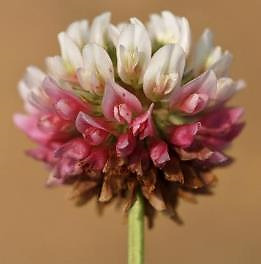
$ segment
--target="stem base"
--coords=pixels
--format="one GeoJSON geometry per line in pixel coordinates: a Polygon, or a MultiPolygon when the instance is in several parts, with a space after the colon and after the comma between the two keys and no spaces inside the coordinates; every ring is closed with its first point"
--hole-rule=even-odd
{"type": "Polygon", "coordinates": [[[137,192],[137,196],[136,200],[131,208],[130,208],[128,216],[128,264],[144,264],[144,203],[143,198],[140,192],[137,192]]]}

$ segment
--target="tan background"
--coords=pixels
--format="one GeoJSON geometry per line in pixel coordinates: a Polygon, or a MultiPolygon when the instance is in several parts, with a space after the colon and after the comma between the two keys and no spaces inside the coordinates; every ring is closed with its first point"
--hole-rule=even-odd
{"type": "Polygon", "coordinates": [[[146,263],[151,264],[223,263],[234,264],[248,263],[255,264],[261,263],[261,211],[260,138],[261,132],[260,113],[260,102],[261,92],[260,81],[261,41],[260,24],[261,0],[215,1],[205,0],[189,1],[161,0],[101,1],[52,0],[32,1],[28,0],[6,1],[1,0],[0,17],[0,42],[1,96],[0,165],[0,264],[11,264],[45,263],[52,264],[79,264],[126,263],[126,224],[120,213],[111,208],[106,211],[104,217],[97,217],[93,203],[80,209],[74,207],[66,198],[67,189],[46,190],[43,185],[47,174],[40,163],[35,162],[25,156],[22,151],[32,145],[24,135],[14,128],[11,119],[13,112],[23,109],[16,90],[16,84],[28,64],[42,65],[45,56],[55,54],[59,51],[55,35],[67,26],[73,20],[87,17],[91,19],[95,15],[104,10],[112,10],[114,23],[132,16],[137,16],[144,19],[152,12],[169,9],[179,15],[186,15],[191,23],[194,36],[198,36],[202,29],[208,25],[215,31],[216,42],[231,50],[235,57],[232,73],[236,77],[244,77],[248,84],[248,89],[239,94],[232,103],[246,106],[248,126],[229,152],[238,158],[236,163],[228,169],[218,171],[220,180],[214,196],[200,199],[198,205],[193,205],[182,202],[179,210],[185,221],[185,226],[179,227],[163,216],[158,216],[155,229],[146,233],[146,263]]]}

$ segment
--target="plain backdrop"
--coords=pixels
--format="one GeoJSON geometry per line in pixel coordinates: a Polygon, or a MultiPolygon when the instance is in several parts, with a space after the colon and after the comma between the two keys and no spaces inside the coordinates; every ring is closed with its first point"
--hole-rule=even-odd
{"type": "Polygon", "coordinates": [[[232,77],[245,79],[249,86],[232,100],[232,105],[243,105],[246,109],[247,127],[228,152],[236,158],[236,162],[229,168],[216,171],[219,181],[213,197],[201,197],[197,205],[180,202],[179,211],[185,222],[185,226],[178,226],[162,215],[157,216],[155,229],[146,231],[146,264],[208,264],[243,264],[247,263],[256,264],[261,263],[261,233],[260,229],[261,217],[261,177],[260,172],[261,162],[260,147],[261,127],[260,116],[261,98],[260,75],[261,47],[260,18],[261,4],[259,0],[237,1],[218,0],[177,1],[157,0],[108,1],[46,0],[41,1],[19,0],[1,1],[0,16],[0,77],[1,81],[0,104],[1,127],[0,132],[0,264],[26,264],[30,263],[43,264],[102,264],[106,263],[119,264],[126,263],[126,221],[121,213],[110,206],[102,217],[98,216],[93,203],[81,208],[75,208],[67,198],[69,190],[63,188],[46,191],[44,184],[47,174],[42,165],[25,156],[23,151],[33,144],[19,131],[13,126],[12,113],[22,110],[22,104],[17,93],[16,86],[27,65],[32,64],[42,66],[46,55],[54,55],[58,53],[57,33],[63,30],[72,21],[84,18],[91,19],[102,11],[110,10],[113,14],[113,22],[127,19],[134,15],[145,21],[150,13],[168,9],[179,15],[185,16],[190,20],[194,40],[206,26],[210,27],[215,32],[215,42],[234,53],[234,63],[232,67],[232,77]]]}

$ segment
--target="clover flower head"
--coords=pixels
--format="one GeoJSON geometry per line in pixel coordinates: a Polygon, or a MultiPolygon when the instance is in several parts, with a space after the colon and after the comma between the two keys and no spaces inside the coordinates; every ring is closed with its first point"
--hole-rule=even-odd
{"type": "Polygon", "coordinates": [[[216,178],[212,172],[213,168],[229,164],[232,159],[225,154],[225,150],[242,129],[244,124],[241,120],[243,113],[243,108],[226,106],[229,99],[246,85],[242,80],[235,81],[228,76],[232,57],[230,53],[213,44],[213,35],[209,29],[205,30],[196,44],[191,48],[191,31],[187,18],[176,16],[167,10],[159,14],[151,14],[148,24],[143,24],[138,18],[132,18],[126,22],[116,25],[112,25],[110,12],[97,16],[90,25],[87,20],[75,21],[65,31],[57,34],[62,54],[46,58],[46,72],[32,66],[27,68],[24,78],[19,82],[18,89],[24,103],[25,114],[15,114],[14,123],[37,144],[37,148],[27,151],[30,156],[45,163],[50,171],[46,186],[73,185],[73,197],[78,204],[84,204],[92,198],[96,198],[98,205],[117,199],[124,204],[126,211],[131,206],[135,198],[135,193],[140,190],[145,199],[145,210],[149,220],[153,220],[155,211],[164,211],[174,220],[180,221],[176,211],[177,202],[179,197],[194,201],[194,194],[209,193],[216,178]]]}

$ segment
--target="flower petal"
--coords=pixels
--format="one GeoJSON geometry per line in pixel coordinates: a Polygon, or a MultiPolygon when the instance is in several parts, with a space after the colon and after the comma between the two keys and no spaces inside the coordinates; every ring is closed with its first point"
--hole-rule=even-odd
{"type": "Polygon", "coordinates": [[[141,21],[136,18],[132,18],[129,24],[122,29],[119,36],[118,43],[116,48],[117,56],[117,63],[118,73],[120,77],[125,83],[135,85],[142,83],[144,73],[150,59],[151,55],[151,43],[147,32],[144,26],[141,21]]]}
{"type": "Polygon", "coordinates": [[[136,145],[136,141],[135,138],[132,133],[128,132],[130,133],[123,134],[119,136],[116,146],[116,151],[118,156],[122,157],[126,157],[130,155],[134,150],[136,145]]]}
{"type": "Polygon", "coordinates": [[[62,32],[58,34],[58,38],[60,45],[62,57],[65,63],[66,68],[69,73],[74,72],[77,68],[82,67],[83,62],[82,59],[81,53],[79,48],[73,41],[65,32],[62,32]]]}
{"type": "Polygon", "coordinates": [[[51,139],[52,135],[52,134],[41,131],[38,127],[38,121],[37,117],[33,116],[30,116],[22,114],[15,114],[13,118],[15,125],[19,128],[25,133],[33,140],[34,140],[39,143],[44,144],[45,144],[51,139]]]}
{"type": "Polygon", "coordinates": [[[154,105],[155,104],[151,104],[149,108],[146,112],[135,118],[132,122],[130,126],[132,130],[133,135],[135,136],[139,135],[139,138],[142,140],[146,138],[147,137],[153,137],[155,134],[155,130],[152,118],[152,112],[154,105]]]}
{"type": "Polygon", "coordinates": [[[238,107],[234,108],[228,108],[222,106],[216,109],[202,117],[200,121],[202,125],[199,132],[200,136],[200,141],[203,145],[216,150],[222,150],[226,148],[236,136],[238,136],[244,126],[244,123],[240,121],[241,118],[244,112],[243,109],[238,107]]]}
{"type": "Polygon", "coordinates": [[[169,11],[164,11],[160,14],[162,15],[154,14],[150,15],[150,20],[148,24],[148,28],[151,38],[154,43],[156,47],[163,45],[170,44],[179,44],[185,52],[187,56],[189,53],[191,41],[191,35],[190,28],[188,20],[184,17],[179,17],[175,15],[169,11]]]}
{"type": "Polygon", "coordinates": [[[106,51],[101,47],[96,44],[89,44],[83,48],[83,61],[84,67],[77,71],[77,75],[79,79],[81,86],[88,91],[98,95],[103,95],[105,83],[108,81],[114,81],[114,73],[112,61],[106,51]]]}
{"type": "Polygon", "coordinates": [[[53,57],[47,57],[45,62],[47,67],[47,70],[49,74],[50,75],[57,80],[66,78],[67,74],[67,71],[65,66],[64,63],[63,59],[59,56],[55,56],[53,57]]]}
{"type": "Polygon", "coordinates": [[[76,21],[69,25],[66,32],[71,39],[81,48],[88,42],[88,34],[89,36],[88,27],[88,21],[86,20],[79,20],[81,21],[76,21]]]}
{"type": "Polygon", "coordinates": [[[95,17],[92,23],[90,30],[90,35],[89,42],[91,43],[95,43],[102,47],[106,47],[106,36],[108,27],[110,23],[111,15],[111,13],[109,12],[105,12],[100,15],[95,17]]]}
{"type": "Polygon", "coordinates": [[[209,28],[205,29],[197,43],[193,54],[192,57],[191,69],[192,69],[195,74],[197,74],[201,72],[204,68],[205,63],[213,47],[213,33],[208,29],[209,28]]]}
{"type": "Polygon", "coordinates": [[[68,120],[74,121],[77,115],[80,111],[88,112],[90,108],[88,104],[84,102],[69,91],[63,89],[59,87],[55,81],[51,78],[47,76],[44,80],[42,85],[43,89],[53,103],[54,107],[57,112],[63,119],[68,120]]]}
{"type": "Polygon", "coordinates": [[[60,158],[68,158],[76,160],[80,160],[86,158],[89,154],[91,150],[90,146],[88,145],[84,139],[80,138],[75,138],[77,139],[73,139],[68,142],[64,144],[55,151],[55,157],[60,158]]]}
{"type": "Polygon", "coordinates": [[[228,75],[229,68],[232,62],[232,56],[230,52],[226,51],[225,51],[223,55],[221,56],[219,60],[214,63],[214,64],[209,68],[213,70],[218,78],[220,78],[228,75]]]}
{"type": "Polygon", "coordinates": [[[97,171],[102,171],[105,165],[108,158],[108,153],[106,149],[98,147],[97,147],[93,149],[87,158],[82,161],[82,165],[87,165],[89,169],[97,171]]]}
{"type": "Polygon", "coordinates": [[[166,162],[170,160],[170,157],[168,151],[168,147],[166,143],[162,140],[158,140],[160,141],[153,142],[151,146],[150,147],[150,155],[151,159],[156,167],[162,167],[166,162]]]}
{"type": "Polygon", "coordinates": [[[115,120],[115,107],[117,107],[120,105],[125,104],[128,108],[130,110],[136,113],[138,113],[142,111],[142,106],[140,102],[137,97],[128,91],[117,84],[118,83],[107,82],[105,87],[105,91],[104,96],[102,102],[102,108],[104,116],[109,120],[115,120]]]}
{"type": "Polygon", "coordinates": [[[180,45],[183,49],[186,55],[188,55],[190,50],[191,42],[191,35],[190,26],[188,21],[185,17],[181,17],[178,21],[179,27],[181,33],[180,34],[180,39],[179,43],[180,45]]]}
{"type": "Polygon", "coordinates": [[[202,94],[194,93],[189,96],[180,104],[179,109],[180,110],[188,114],[195,114],[201,111],[206,107],[209,100],[209,99],[208,95],[204,94],[202,94]]]}
{"type": "Polygon", "coordinates": [[[162,99],[172,92],[175,88],[179,86],[182,78],[185,64],[185,53],[179,45],[169,44],[159,49],[153,56],[148,66],[144,75],[143,85],[143,89],[145,94],[150,100],[155,101],[162,99]]]}
{"type": "Polygon", "coordinates": [[[186,148],[190,146],[193,142],[198,132],[201,125],[198,121],[197,123],[188,124],[174,127],[171,132],[170,138],[170,142],[174,145],[182,148],[186,148]]]}
{"type": "Polygon", "coordinates": [[[171,108],[179,109],[184,112],[190,114],[194,114],[204,109],[207,104],[208,100],[214,99],[216,94],[217,86],[217,81],[215,73],[212,71],[207,71],[195,79],[189,82],[179,89],[173,92],[170,98],[170,102],[169,103],[171,108]]]}
{"type": "Polygon", "coordinates": [[[211,133],[213,136],[213,134],[220,135],[220,133],[224,133],[234,125],[238,123],[242,117],[244,113],[244,109],[240,107],[235,107],[233,108],[222,108],[216,109],[216,110],[209,113],[200,120],[202,126],[200,130],[201,133],[207,133],[205,134],[211,133]]]}
{"type": "Polygon", "coordinates": [[[111,42],[112,42],[115,47],[117,46],[119,37],[120,36],[120,32],[119,28],[118,28],[115,26],[111,24],[110,24],[108,28],[108,37],[111,42]]]}
{"type": "Polygon", "coordinates": [[[246,86],[245,82],[242,80],[236,81],[236,82],[231,79],[232,78],[225,77],[223,77],[219,79],[217,83],[217,89],[215,97],[215,100],[218,102],[223,102],[231,98],[234,94],[242,89],[246,86]]]}
{"type": "Polygon", "coordinates": [[[75,125],[78,131],[82,133],[88,143],[92,145],[98,145],[100,144],[108,137],[109,133],[109,128],[106,127],[105,123],[100,120],[94,118],[82,112],[80,112],[77,117],[75,123],[75,125]]]}
{"type": "Polygon", "coordinates": [[[31,66],[27,67],[26,72],[23,78],[19,83],[17,88],[18,88],[19,93],[22,98],[24,102],[24,106],[27,112],[30,113],[34,114],[39,113],[40,109],[47,108],[49,107],[49,103],[48,100],[42,90],[42,83],[46,75],[41,70],[34,66],[31,66]]]}

